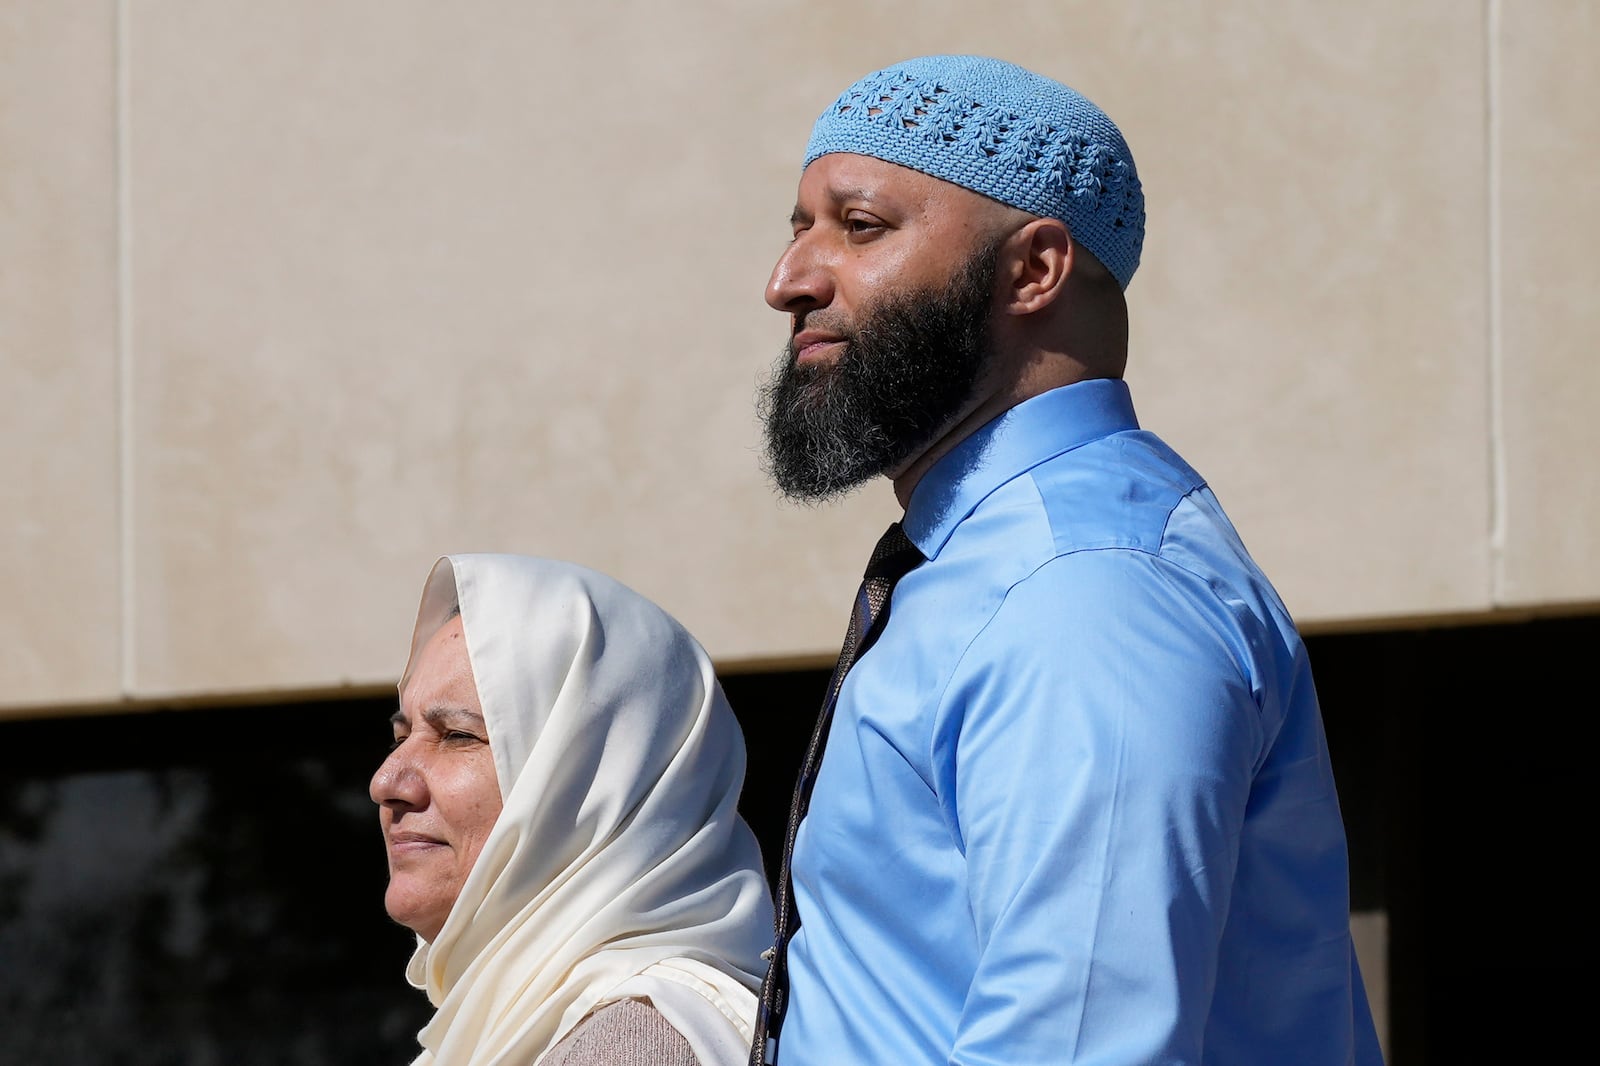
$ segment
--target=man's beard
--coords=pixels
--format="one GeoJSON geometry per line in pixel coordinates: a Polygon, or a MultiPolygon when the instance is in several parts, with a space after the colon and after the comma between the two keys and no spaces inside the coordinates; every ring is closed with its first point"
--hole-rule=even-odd
{"type": "Polygon", "coordinates": [[[865,309],[858,323],[843,333],[843,348],[835,362],[797,366],[791,341],[760,393],[758,409],[766,428],[767,472],[783,495],[802,502],[831,499],[900,464],[932,443],[936,435],[963,412],[988,361],[990,316],[997,247],[986,247],[971,256],[943,290],[924,289],[886,297],[865,309]]]}

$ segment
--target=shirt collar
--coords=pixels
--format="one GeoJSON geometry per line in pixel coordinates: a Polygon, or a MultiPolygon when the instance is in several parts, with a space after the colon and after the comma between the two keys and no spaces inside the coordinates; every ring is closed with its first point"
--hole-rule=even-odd
{"type": "Polygon", "coordinates": [[[966,437],[924,474],[912,494],[902,525],[909,538],[928,559],[935,558],[960,522],[997,488],[1038,464],[1088,442],[1117,432],[1139,429],[1127,384],[1119,379],[1091,379],[1050,390],[1010,408],[966,437]]]}

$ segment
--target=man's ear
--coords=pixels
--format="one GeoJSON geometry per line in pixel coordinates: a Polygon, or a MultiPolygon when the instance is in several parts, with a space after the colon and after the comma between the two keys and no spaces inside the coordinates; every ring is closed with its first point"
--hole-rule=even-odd
{"type": "Polygon", "coordinates": [[[1024,315],[1034,313],[1052,304],[1062,292],[1072,271],[1075,246],[1065,225],[1057,219],[1039,218],[1032,220],[1012,234],[1003,247],[1004,262],[1001,276],[1006,279],[1007,289],[1002,295],[1005,314],[1024,315]]]}

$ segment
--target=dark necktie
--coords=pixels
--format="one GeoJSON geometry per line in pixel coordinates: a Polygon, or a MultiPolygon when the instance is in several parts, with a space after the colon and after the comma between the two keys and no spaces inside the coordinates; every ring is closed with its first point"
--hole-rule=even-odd
{"type": "Polygon", "coordinates": [[[775,1061],[777,1041],[788,999],[786,954],[789,941],[800,924],[793,897],[791,863],[798,827],[805,814],[845,674],[882,631],[893,586],[907,572],[925,559],[906,536],[899,523],[893,523],[880,539],[867,566],[853,608],[840,656],[834,669],[796,784],[784,844],[776,902],[775,939],[762,989],[749,1066],[764,1066],[775,1061]]]}

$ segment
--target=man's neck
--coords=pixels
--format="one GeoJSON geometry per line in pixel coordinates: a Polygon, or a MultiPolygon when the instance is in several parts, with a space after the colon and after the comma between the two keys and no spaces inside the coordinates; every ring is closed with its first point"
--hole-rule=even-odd
{"type": "Polygon", "coordinates": [[[980,391],[969,406],[942,430],[926,448],[884,473],[892,480],[894,493],[902,508],[908,507],[910,498],[921,479],[937,462],[973,433],[1014,406],[1043,393],[1075,382],[1114,375],[1093,373],[1077,363],[1064,364],[1057,360],[1032,360],[1000,387],[980,391]]]}
{"type": "Polygon", "coordinates": [[[912,494],[919,481],[937,462],[978,429],[1016,404],[1019,400],[1006,401],[996,394],[973,406],[954,421],[924,449],[897,468],[885,472],[892,480],[893,490],[903,510],[907,508],[912,494]]]}

